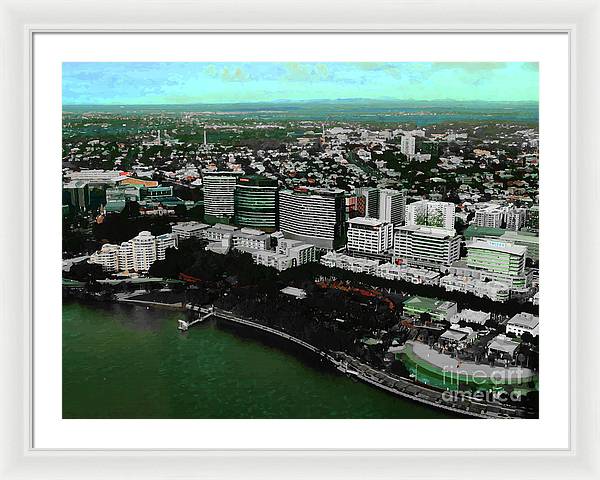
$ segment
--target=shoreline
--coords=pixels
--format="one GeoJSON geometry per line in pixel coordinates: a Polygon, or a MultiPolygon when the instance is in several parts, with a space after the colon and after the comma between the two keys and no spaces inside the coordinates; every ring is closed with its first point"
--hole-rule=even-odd
{"type": "MultiPolygon", "coordinates": [[[[345,375],[376,387],[397,396],[441,410],[448,411],[459,415],[482,419],[489,419],[508,418],[508,413],[498,414],[489,408],[500,409],[504,407],[495,404],[475,405],[471,401],[462,402],[456,401],[449,404],[443,403],[441,392],[434,390],[405,377],[393,376],[385,372],[379,371],[342,352],[327,353],[301,340],[286,333],[234,315],[230,312],[221,309],[215,308],[214,316],[219,319],[254,328],[280,337],[302,346],[316,354],[321,358],[329,362],[336,370],[345,375]],[[459,405],[465,405],[465,408],[460,408],[459,405]]],[[[509,418],[523,418],[515,415],[509,418]]]]}
{"type": "MultiPolygon", "coordinates": [[[[226,321],[276,336],[300,346],[315,355],[322,361],[326,361],[338,372],[350,378],[373,386],[394,395],[435,409],[453,413],[465,417],[484,419],[519,419],[534,418],[515,414],[516,410],[500,405],[487,402],[473,402],[466,399],[449,402],[442,399],[442,392],[428,387],[409,378],[397,376],[377,370],[342,352],[326,352],[300,339],[279,330],[237,316],[228,311],[220,309],[215,307],[213,315],[216,319],[226,321]],[[507,411],[513,413],[511,416],[507,411]]],[[[145,300],[117,299],[107,301],[135,306],[185,312],[191,310],[182,303],[178,304],[168,304],[145,300]]]]}

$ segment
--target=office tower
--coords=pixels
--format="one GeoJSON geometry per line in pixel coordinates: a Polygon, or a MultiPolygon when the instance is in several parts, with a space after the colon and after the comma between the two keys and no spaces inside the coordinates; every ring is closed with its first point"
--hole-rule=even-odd
{"type": "Polygon", "coordinates": [[[505,217],[506,212],[506,208],[494,204],[490,204],[483,208],[478,209],[475,214],[474,224],[478,226],[483,227],[501,228],[503,224],[505,217]]]}
{"type": "Polygon", "coordinates": [[[383,221],[396,225],[404,225],[406,204],[406,198],[404,193],[396,190],[385,189],[379,191],[379,213],[378,218],[383,221]]]}
{"type": "Polygon", "coordinates": [[[238,179],[242,174],[242,172],[228,172],[230,171],[220,172],[203,172],[204,197],[205,215],[210,219],[230,218],[234,216],[234,199],[235,191],[238,179]]]}
{"type": "Polygon", "coordinates": [[[80,210],[85,211],[90,207],[90,193],[87,180],[73,180],[63,186],[63,197],[68,205],[80,210]]]}
{"type": "Polygon", "coordinates": [[[505,242],[497,240],[476,238],[472,241],[467,243],[467,266],[473,269],[478,270],[485,274],[486,278],[503,282],[507,284],[512,288],[522,288],[526,287],[527,283],[525,275],[525,259],[527,251],[527,247],[520,245],[516,245],[510,242],[505,242]]]}
{"type": "Polygon", "coordinates": [[[396,227],[394,238],[394,245],[393,252],[397,262],[405,263],[413,265],[431,268],[437,268],[443,265],[449,265],[460,258],[460,247],[461,237],[456,234],[454,229],[447,229],[414,225],[396,227]]]}
{"type": "Polygon", "coordinates": [[[401,153],[408,156],[409,155],[414,155],[415,153],[415,138],[409,135],[405,135],[401,137],[401,143],[400,147],[401,149],[401,153]]]}
{"type": "Polygon", "coordinates": [[[332,249],[341,245],[345,232],[345,200],[343,190],[335,189],[297,188],[299,189],[281,191],[279,195],[279,211],[280,229],[286,238],[307,242],[321,248],[332,249]]]}
{"type": "Polygon", "coordinates": [[[277,209],[277,181],[266,177],[256,175],[254,176],[244,176],[240,177],[235,191],[234,198],[235,223],[240,226],[260,229],[267,232],[273,232],[278,228],[277,209]]]}
{"type": "Polygon", "coordinates": [[[393,237],[393,225],[377,219],[361,217],[348,220],[348,239],[347,246],[348,250],[352,252],[379,255],[384,253],[392,247],[393,237]]]}
{"type": "Polygon", "coordinates": [[[363,195],[365,197],[366,205],[366,209],[365,216],[373,218],[378,218],[379,212],[379,191],[377,188],[369,187],[363,187],[355,189],[355,193],[359,195],[363,195]]]}
{"type": "Polygon", "coordinates": [[[518,231],[525,225],[526,221],[526,208],[510,208],[506,213],[506,230],[518,231]]]}
{"type": "Polygon", "coordinates": [[[406,214],[405,221],[406,225],[415,225],[435,227],[450,230],[454,230],[455,216],[455,204],[448,202],[441,202],[426,200],[423,200],[406,205],[406,214]]]}

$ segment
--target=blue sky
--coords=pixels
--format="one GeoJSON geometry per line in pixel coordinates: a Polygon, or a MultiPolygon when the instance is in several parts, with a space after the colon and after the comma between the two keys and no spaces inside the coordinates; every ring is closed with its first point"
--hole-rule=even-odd
{"type": "Polygon", "coordinates": [[[63,63],[63,104],[169,104],[263,102],[277,100],[347,99],[355,98],[410,100],[443,100],[538,101],[539,76],[537,63],[504,62],[370,63],[366,62],[354,63],[296,63],[280,62],[230,63],[150,62],[139,63],[123,62],[95,62],[79,63],[63,63]]]}

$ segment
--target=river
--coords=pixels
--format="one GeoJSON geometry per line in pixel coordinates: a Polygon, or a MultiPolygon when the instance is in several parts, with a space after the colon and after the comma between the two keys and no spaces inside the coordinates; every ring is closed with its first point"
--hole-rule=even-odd
{"type": "Polygon", "coordinates": [[[351,379],[317,364],[306,354],[295,352],[281,341],[227,328],[213,320],[193,327],[184,334],[176,329],[177,318],[182,318],[184,313],[111,303],[86,303],[66,301],[63,308],[63,418],[213,418],[217,419],[276,418],[453,418],[450,413],[440,411],[392,395],[351,379]]]}

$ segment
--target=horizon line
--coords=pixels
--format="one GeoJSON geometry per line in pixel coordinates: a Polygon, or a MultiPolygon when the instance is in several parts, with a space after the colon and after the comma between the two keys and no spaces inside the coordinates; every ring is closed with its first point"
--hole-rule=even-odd
{"type": "Polygon", "coordinates": [[[280,99],[251,101],[201,102],[171,103],[63,103],[62,106],[149,106],[172,105],[182,106],[205,105],[227,105],[250,104],[281,103],[301,103],[334,102],[367,101],[382,102],[417,102],[430,103],[443,102],[466,103],[534,103],[539,104],[539,100],[486,100],[474,99],[468,100],[446,99],[424,100],[426,99],[402,99],[380,98],[344,98],[330,99],[324,98],[322,99],[280,99]]]}

